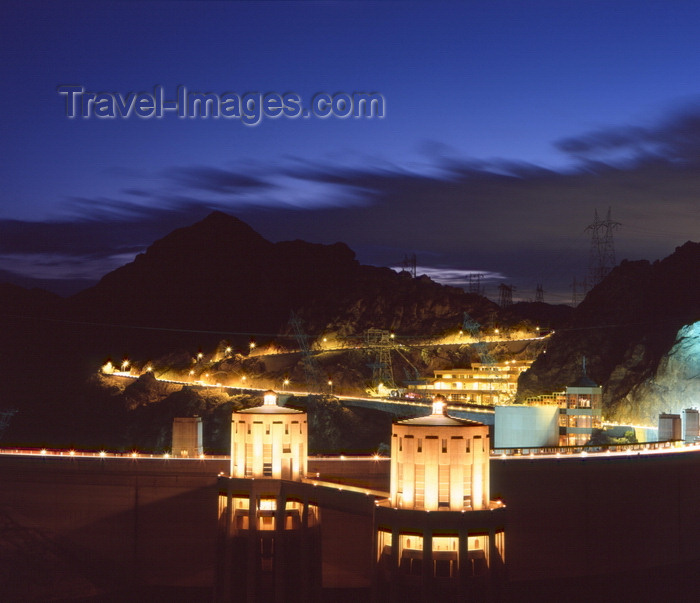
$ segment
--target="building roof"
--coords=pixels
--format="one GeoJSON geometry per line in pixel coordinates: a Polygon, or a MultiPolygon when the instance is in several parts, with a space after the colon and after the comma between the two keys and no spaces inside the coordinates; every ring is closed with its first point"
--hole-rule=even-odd
{"type": "Polygon", "coordinates": [[[402,425],[423,426],[441,426],[454,427],[483,426],[482,423],[465,419],[452,417],[446,414],[446,410],[447,404],[446,399],[443,395],[439,394],[433,398],[432,412],[430,415],[397,421],[394,423],[402,425]]]}
{"type": "Polygon", "coordinates": [[[587,374],[582,374],[577,381],[568,387],[587,387],[596,388],[600,386],[592,380],[587,374]]]}
{"type": "Polygon", "coordinates": [[[403,425],[443,426],[453,426],[457,427],[474,426],[483,426],[484,424],[479,422],[466,419],[452,417],[447,415],[438,415],[432,414],[430,415],[397,421],[396,424],[403,425]]]}
{"type": "Polygon", "coordinates": [[[305,414],[304,411],[275,405],[263,405],[240,410],[234,412],[234,414],[305,414]]]}

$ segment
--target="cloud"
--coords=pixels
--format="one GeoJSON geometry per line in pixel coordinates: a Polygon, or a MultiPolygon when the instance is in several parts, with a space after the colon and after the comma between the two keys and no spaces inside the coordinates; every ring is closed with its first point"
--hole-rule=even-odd
{"type": "Polygon", "coordinates": [[[270,183],[262,179],[235,171],[212,167],[200,166],[174,168],[167,170],[163,176],[186,189],[226,195],[248,189],[264,189],[269,187],[270,183]]]}
{"type": "MultiPolygon", "coordinates": [[[[363,263],[396,266],[407,253],[415,253],[421,266],[436,279],[464,286],[470,272],[493,273],[526,296],[539,284],[564,302],[574,276],[581,281],[586,273],[591,238],[584,232],[596,209],[603,214],[611,205],[614,219],[623,222],[615,237],[618,259],[655,259],[671,253],[675,247],[700,233],[700,214],[697,203],[700,190],[700,110],[691,107],[654,124],[603,129],[558,141],[558,148],[576,158],[574,166],[557,171],[522,162],[460,158],[438,143],[425,143],[425,152],[432,155],[431,163],[411,169],[366,157],[342,165],[289,157],[274,165],[190,166],[169,169],[154,178],[131,172],[123,173],[122,198],[73,198],[66,203],[64,218],[50,222],[0,221],[0,254],[28,257],[16,269],[29,270],[28,259],[45,254],[86,259],[96,266],[122,254],[135,254],[176,228],[194,223],[215,208],[236,215],[272,241],[302,239],[320,243],[347,242],[363,263]]],[[[62,259],[52,270],[76,275],[76,269],[62,259]]]]}
{"type": "Polygon", "coordinates": [[[636,164],[662,161],[675,162],[697,162],[700,158],[700,110],[696,104],[674,112],[659,123],[648,126],[624,126],[601,129],[577,136],[561,139],[554,144],[558,149],[579,159],[613,162],[616,158],[636,164]]]}
{"type": "MultiPolygon", "coordinates": [[[[488,283],[492,284],[505,279],[504,275],[494,272],[484,272],[472,270],[463,270],[451,268],[439,268],[427,266],[416,266],[416,276],[424,275],[441,284],[462,288],[466,288],[473,284],[474,286],[478,285],[483,288],[488,283]]],[[[405,266],[391,266],[392,269],[398,272],[406,270],[405,266]]]]}

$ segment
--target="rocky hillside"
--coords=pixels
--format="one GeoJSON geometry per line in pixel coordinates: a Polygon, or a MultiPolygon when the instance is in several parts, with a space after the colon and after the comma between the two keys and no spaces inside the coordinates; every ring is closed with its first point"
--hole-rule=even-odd
{"type": "MultiPolygon", "coordinates": [[[[237,372],[265,376],[275,385],[285,373],[300,384],[304,370],[297,357],[287,366],[276,366],[272,361],[248,357],[248,342],[253,336],[259,344],[289,350],[298,347],[288,320],[293,310],[302,320],[306,334],[335,338],[347,349],[369,328],[393,330],[400,336],[434,338],[457,333],[465,312],[486,327],[514,325],[535,319],[544,326],[555,326],[562,320],[562,309],[534,305],[515,305],[505,314],[489,299],[388,269],[361,265],[346,244],[321,245],[298,241],[271,243],[233,216],[217,212],[190,227],[179,229],[155,243],[130,263],[106,275],[97,285],[68,298],[13,286],[0,286],[0,408],[18,409],[3,440],[25,445],[78,445],[104,429],[117,428],[106,406],[98,414],[86,393],[86,381],[109,357],[118,362],[125,356],[146,362],[161,358],[164,370],[177,365],[174,355],[189,363],[197,348],[210,352],[227,339],[240,363],[232,367],[237,372]]],[[[320,357],[322,371],[350,391],[363,391],[371,374],[371,357],[361,350],[345,355],[328,350],[320,357]]],[[[471,350],[433,349],[409,359],[427,377],[435,367],[469,363],[471,350]]],[[[395,366],[399,381],[411,366],[395,366]]]]}
{"type": "Polygon", "coordinates": [[[400,330],[406,333],[431,332],[460,324],[463,311],[469,311],[479,320],[485,320],[499,308],[483,297],[468,294],[459,289],[440,285],[425,277],[416,279],[389,269],[360,265],[353,252],[345,244],[321,245],[299,241],[270,243],[239,219],[216,211],[194,226],[177,230],[155,243],[132,262],[106,275],[99,283],[67,300],[72,315],[83,318],[102,319],[140,326],[242,332],[279,333],[286,330],[291,310],[298,312],[312,333],[331,328],[344,335],[371,327],[400,330]]]}
{"type": "Polygon", "coordinates": [[[580,374],[582,357],[586,355],[589,376],[604,387],[604,402],[607,417],[613,420],[655,422],[657,413],[693,402],[686,394],[676,394],[677,387],[688,390],[688,379],[697,385],[698,373],[682,359],[695,345],[696,327],[689,327],[700,319],[700,244],[688,242],[665,259],[652,263],[646,261],[622,262],[594,289],[576,309],[566,327],[558,330],[549,343],[547,350],[520,379],[518,398],[561,390],[580,374]],[[684,384],[677,384],[681,374],[685,375],[684,384]]]}

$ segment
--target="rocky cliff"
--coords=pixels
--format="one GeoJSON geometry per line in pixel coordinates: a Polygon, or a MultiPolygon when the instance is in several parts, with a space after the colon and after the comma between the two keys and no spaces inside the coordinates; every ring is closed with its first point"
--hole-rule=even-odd
{"type": "MultiPolygon", "coordinates": [[[[657,411],[685,404],[686,396],[675,398],[680,389],[669,385],[683,376],[684,381],[693,380],[693,369],[687,367],[688,350],[692,350],[694,327],[689,327],[700,319],[700,244],[688,242],[665,259],[652,263],[645,261],[623,262],[593,289],[575,310],[568,324],[553,336],[546,351],[520,378],[518,398],[561,390],[580,375],[582,356],[587,358],[589,376],[604,387],[605,416],[613,420],[654,422],[657,411]]],[[[684,391],[694,387],[682,385],[684,391]]]]}

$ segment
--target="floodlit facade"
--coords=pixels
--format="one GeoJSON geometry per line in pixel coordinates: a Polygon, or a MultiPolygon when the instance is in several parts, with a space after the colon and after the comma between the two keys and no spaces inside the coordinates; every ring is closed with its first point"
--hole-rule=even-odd
{"type": "Polygon", "coordinates": [[[519,375],[530,367],[532,360],[511,360],[497,363],[472,363],[471,368],[459,368],[435,370],[434,375],[435,380],[432,384],[420,385],[415,386],[417,391],[427,396],[442,395],[449,401],[456,401],[487,405],[503,403],[513,398],[517,390],[517,383],[519,375]]]}
{"type": "Polygon", "coordinates": [[[565,394],[559,401],[560,414],[559,421],[560,429],[559,446],[575,446],[587,444],[591,437],[593,429],[602,429],[602,388],[590,379],[585,373],[576,383],[567,387],[565,394]]]}
{"type": "Polygon", "coordinates": [[[309,499],[309,488],[297,487],[307,471],[307,414],[301,411],[278,406],[276,392],[269,391],[264,394],[264,405],[235,412],[232,416],[230,477],[219,477],[219,520],[215,600],[219,602],[239,601],[254,602],[314,602],[320,599],[321,584],[320,518],[318,506],[309,499]]]}
{"type": "Polygon", "coordinates": [[[230,476],[240,478],[255,478],[268,477],[277,479],[296,480],[305,477],[307,464],[307,414],[300,411],[277,405],[277,395],[271,390],[263,395],[264,401],[262,406],[246,409],[233,413],[231,428],[231,465],[230,476]]]}
{"type": "Polygon", "coordinates": [[[396,422],[392,430],[391,475],[390,498],[377,504],[374,518],[376,569],[374,601],[434,600],[449,601],[488,601],[495,597],[502,579],[505,561],[504,504],[490,500],[489,475],[489,428],[481,423],[451,417],[445,414],[446,399],[437,395],[430,415],[396,422]]]}
{"type": "Polygon", "coordinates": [[[558,446],[579,446],[586,445],[592,436],[593,430],[602,428],[602,388],[590,379],[585,373],[585,364],[584,373],[574,384],[567,386],[566,391],[531,397],[525,400],[525,405],[556,405],[559,409],[559,416],[558,423],[559,427],[558,446]]]}

